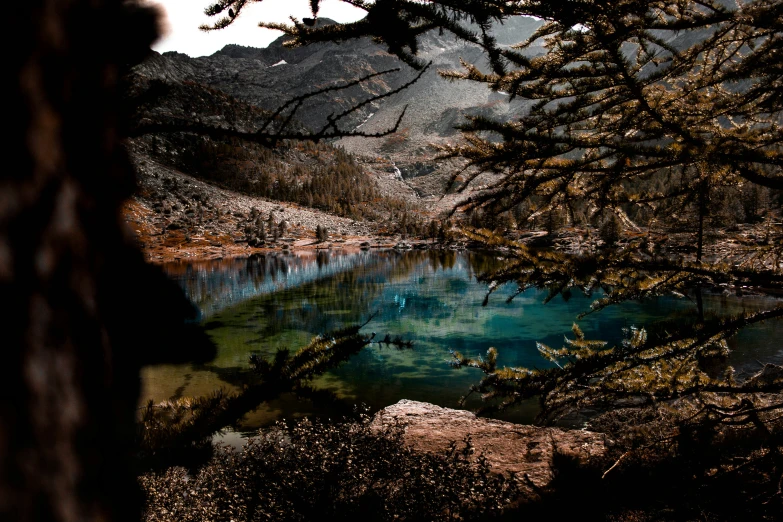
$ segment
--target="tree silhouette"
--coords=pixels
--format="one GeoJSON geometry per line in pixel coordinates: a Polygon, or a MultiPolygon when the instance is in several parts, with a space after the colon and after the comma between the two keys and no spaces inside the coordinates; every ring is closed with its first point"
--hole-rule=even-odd
{"type": "Polygon", "coordinates": [[[120,142],[127,129],[120,80],[131,65],[143,60],[156,36],[155,13],[135,2],[116,0],[46,0],[18,5],[7,16],[11,34],[19,46],[9,61],[8,111],[7,164],[0,177],[0,292],[6,304],[2,318],[4,362],[0,366],[0,519],[21,521],[44,520],[138,520],[141,513],[141,494],[132,471],[140,365],[165,361],[207,360],[214,356],[214,347],[201,330],[182,324],[197,313],[181,292],[158,268],[147,266],[122,223],[120,205],[134,191],[134,174],[120,142]],[[122,272],[121,282],[113,276],[122,272]]]}

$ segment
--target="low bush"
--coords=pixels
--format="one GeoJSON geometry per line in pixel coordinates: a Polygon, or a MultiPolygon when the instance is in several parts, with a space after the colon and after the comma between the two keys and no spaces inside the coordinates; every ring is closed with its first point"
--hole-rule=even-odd
{"type": "Polygon", "coordinates": [[[392,520],[482,520],[499,515],[519,497],[520,485],[516,478],[493,474],[482,455],[475,456],[469,439],[454,444],[442,455],[416,453],[402,443],[402,428],[396,424],[381,428],[373,424],[370,417],[362,414],[357,420],[337,422],[304,419],[292,424],[279,423],[249,439],[241,451],[221,447],[206,465],[192,474],[180,467],[169,468],[162,472],[142,475],[140,481],[148,497],[145,519],[151,522],[225,520],[241,521],[392,520]]]}

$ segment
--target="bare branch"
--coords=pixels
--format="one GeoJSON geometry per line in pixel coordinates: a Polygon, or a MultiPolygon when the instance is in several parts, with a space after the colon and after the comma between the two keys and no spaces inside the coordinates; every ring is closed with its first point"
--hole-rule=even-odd
{"type": "Polygon", "coordinates": [[[129,132],[129,138],[156,133],[189,132],[214,137],[233,137],[270,146],[285,140],[307,140],[316,142],[327,139],[350,137],[378,138],[388,136],[398,131],[407,109],[407,105],[402,109],[393,126],[382,131],[371,133],[354,130],[350,131],[340,129],[337,124],[340,120],[359,109],[375,101],[386,98],[403,91],[418,81],[431,64],[427,64],[414,78],[395,89],[372,96],[335,116],[330,116],[326,125],[317,132],[285,132],[296,113],[306,100],[325,93],[344,90],[382,75],[401,71],[397,68],[368,74],[360,78],[337,85],[327,87],[292,98],[275,110],[257,130],[249,132],[229,127],[219,127],[181,118],[170,118],[165,121],[159,121],[140,124],[129,132]],[[290,108],[285,118],[281,120],[281,115],[290,108]],[[275,122],[281,122],[276,127],[275,122]]]}
{"type": "Polygon", "coordinates": [[[321,94],[347,89],[379,76],[395,72],[399,72],[401,68],[395,68],[369,74],[357,79],[341,84],[327,87],[303,94],[303,95],[293,98],[282,105],[273,113],[269,119],[258,131],[265,131],[271,123],[277,119],[285,110],[293,105],[294,108],[281,128],[282,131],[290,121],[296,111],[301,105],[306,100],[321,94]]]}

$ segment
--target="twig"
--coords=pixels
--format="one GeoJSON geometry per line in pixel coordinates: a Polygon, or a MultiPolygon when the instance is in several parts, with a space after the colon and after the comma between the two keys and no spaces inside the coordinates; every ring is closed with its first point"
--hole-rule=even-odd
{"type": "Polygon", "coordinates": [[[602,475],[602,479],[605,479],[609,472],[616,468],[625,457],[630,454],[630,451],[627,451],[621,455],[614,463],[611,467],[606,470],[602,475]]]}
{"type": "Polygon", "coordinates": [[[404,90],[411,86],[418,81],[427,69],[431,66],[432,62],[429,62],[413,79],[397,88],[382,94],[373,96],[333,117],[329,115],[328,122],[318,133],[325,133],[330,128],[334,129],[335,132],[340,132],[337,126],[337,122],[346,116],[366,105],[375,101],[391,96],[404,90]]]}
{"type": "Polygon", "coordinates": [[[280,129],[282,131],[291,119],[294,114],[305,100],[324,93],[347,89],[360,84],[375,77],[394,72],[400,72],[400,67],[386,70],[369,74],[359,78],[340,85],[331,86],[307,93],[290,99],[276,110],[258,131],[265,131],[269,124],[282,114],[285,109],[295,104],[295,106],[280,129]]]}
{"type": "Polygon", "coordinates": [[[349,114],[370,103],[396,94],[416,83],[431,64],[431,61],[416,77],[397,88],[381,94],[375,95],[344,111],[336,116],[330,116],[326,125],[319,131],[314,133],[294,132],[284,132],[305,100],[320,94],[346,89],[378,76],[401,70],[397,68],[369,74],[341,85],[327,87],[291,99],[278,108],[256,131],[250,132],[241,131],[234,128],[223,128],[183,119],[172,118],[168,120],[142,124],[128,132],[129,137],[137,137],[149,134],[160,133],[187,132],[214,137],[233,137],[270,146],[285,140],[306,140],[318,142],[324,139],[350,137],[378,138],[387,136],[398,131],[408,106],[404,106],[393,126],[383,131],[372,133],[354,131],[345,131],[338,128],[337,122],[349,114]],[[292,105],[293,108],[276,131],[269,129],[272,122],[278,120],[283,112],[292,105]]]}

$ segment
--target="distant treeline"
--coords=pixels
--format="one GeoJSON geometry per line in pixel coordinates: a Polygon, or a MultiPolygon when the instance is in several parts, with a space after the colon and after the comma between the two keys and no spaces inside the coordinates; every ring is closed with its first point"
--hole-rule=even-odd
{"type": "Polygon", "coordinates": [[[409,211],[409,205],[401,200],[382,197],[374,180],[366,174],[350,155],[340,148],[323,143],[285,141],[274,149],[233,138],[227,138],[219,141],[186,133],[178,133],[163,137],[155,135],[145,138],[151,156],[199,178],[245,194],[300,204],[342,216],[362,220],[380,221],[391,213],[409,211]]]}

